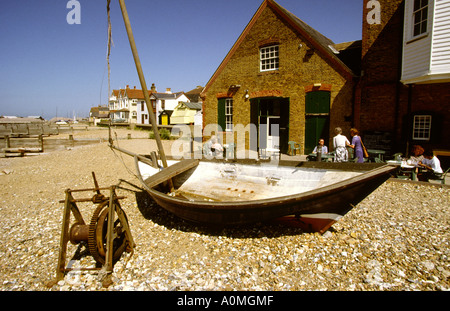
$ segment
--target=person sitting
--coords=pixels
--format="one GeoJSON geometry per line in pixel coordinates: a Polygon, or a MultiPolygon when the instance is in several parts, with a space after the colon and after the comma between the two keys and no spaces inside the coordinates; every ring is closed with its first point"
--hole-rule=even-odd
{"type": "Polygon", "coordinates": [[[309,160],[314,159],[319,162],[322,161],[322,155],[328,153],[328,149],[327,146],[324,145],[324,139],[320,138],[318,142],[318,143],[317,147],[316,145],[312,153],[316,155],[317,156],[311,156],[309,159],[309,160]]]}
{"type": "Polygon", "coordinates": [[[412,154],[408,160],[407,159],[408,164],[417,166],[419,162],[423,161],[424,159],[423,152],[424,154],[424,148],[423,148],[419,145],[413,145],[412,150],[411,149],[412,154]]]}
{"type": "Polygon", "coordinates": [[[219,142],[218,138],[214,135],[213,137],[212,135],[210,142],[211,140],[211,149],[213,156],[223,155],[223,147],[219,142]]]}
{"type": "Polygon", "coordinates": [[[320,138],[318,142],[318,145],[314,148],[313,153],[315,153],[315,154],[319,152],[322,154],[326,154],[328,153],[328,149],[327,146],[324,145],[324,139],[320,138]]]}
{"type": "Polygon", "coordinates": [[[434,155],[432,150],[426,150],[423,154],[424,159],[418,163],[418,166],[426,169],[428,170],[421,175],[419,175],[419,180],[429,181],[431,179],[438,179],[442,176],[443,172],[442,168],[441,167],[439,159],[435,156],[434,155]],[[420,178],[420,176],[422,176],[422,178],[420,178]]]}

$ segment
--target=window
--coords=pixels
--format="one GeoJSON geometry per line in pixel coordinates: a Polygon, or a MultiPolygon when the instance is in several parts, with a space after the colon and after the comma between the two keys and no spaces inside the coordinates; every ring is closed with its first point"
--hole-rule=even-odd
{"type": "Polygon", "coordinates": [[[428,9],[428,0],[414,0],[413,17],[413,35],[414,37],[422,34],[427,32],[428,9]]]}
{"type": "Polygon", "coordinates": [[[279,68],[279,46],[277,45],[271,45],[273,46],[269,46],[260,48],[260,70],[263,71],[267,71],[278,70],[279,68]]]}
{"type": "Polygon", "coordinates": [[[218,100],[218,121],[219,131],[232,131],[233,127],[233,99],[231,98],[222,98],[218,100]]]}
{"type": "Polygon", "coordinates": [[[225,115],[226,131],[232,131],[233,123],[233,100],[231,99],[226,99],[225,104],[225,115]]]}
{"type": "Polygon", "coordinates": [[[432,116],[430,115],[416,115],[414,116],[413,127],[413,139],[416,140],[430,140],[431,134],[431,128],[432,116]]]}

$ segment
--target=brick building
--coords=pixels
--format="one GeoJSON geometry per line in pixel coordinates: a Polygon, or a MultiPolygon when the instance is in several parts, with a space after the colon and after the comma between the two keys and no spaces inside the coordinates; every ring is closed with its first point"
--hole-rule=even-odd
{"type": "MultiPolygon", "coordinates": [[[[250,137],[252,132],[245,138],[245,149],[256,149],[278,147],[285,153],[291,140],[301,144],[301,153],[309,153],[321,136],[330,146],[334,128],[340,126],[349,138],[349,128],[353,126],[361,130],[366,147],[373,149],[383,149],[389,154],[400,152],[407,154],[412,143],[449,151],[450,93],[450,19],[445,15],[450,9],[450,1],[420,0],[363,0],[362,41],[336,44],[315,30],[272,0],[265,0],[262,4],[207,84],[202,93],[205,125],[218,124],[215,134],[224,135],[224,143],[231,139],[243,145],[243,138],[234,133],[251,124],[255,125],[256,144],[250,137]],[[279,124],[279,133],[271,133],[270,124],[279,124]]],[[[215,127],[209,127],[206,135],[215,127]]]]}
{"type": "MultiPolygon", "coordinates": [[[[397,152],[408,153],[411,145],[417,144],[435,149],[450,150],[449,127],[450,123],[450,51],[448,47],[450,43],[450,20],[448,16],[450,1],[418,0],[384,0],[374,1],[364,0],[361,70],[361,79],[357,91],[355,106],[355,126],[362,129],[366,144],[374,148],[386,149],[392,153],[397,152]],[[379,14],[379,22],[371,22],[372,14],[379,14]]],[[[445,152],[437,152],[443,156],[445,152]]]]}
{"type": "Polygon", "coordinates": [[[210,127],[205,136],[216,134],[222,136],[225,143],[233,141],[243,148],[254,150],[269,148],[279,148],[283,152],[287,152],[289,140],[300,143],[302,152],[310,153],[321,136],[328,140],[333,136],[332,129],[337,126],[349,128],[352,121],[352,104],[354,93],[354,84],[356,76],[350,67],[339,58],[337,48],[347,49],[353,45],[335,46],[333,42],[271,0],[265,0],[259,8],[203,90],[202,94],[205,125],[217,124],[219,127],[210,127]],[[239,134],[250,125],[254,125],[255,130],[245,137],[239,134]]]}

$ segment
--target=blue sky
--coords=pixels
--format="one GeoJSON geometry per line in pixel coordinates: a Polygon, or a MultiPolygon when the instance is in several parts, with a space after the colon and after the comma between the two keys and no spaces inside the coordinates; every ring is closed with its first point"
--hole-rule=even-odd
{"type": "MultiPolygon", "coordinates": [[[[106,66],[107,30],[106,0],[78,0],[81,6],[81,24],[68,25],[66,18],[71,9],[65,8],[69,0],[0,0],[0,115],[14,115],[19,116],[40,115],[48,119],[53,118],[56,114],[60,117],[88,117],[90,107],[107,104],[108,83],[106,66]]],[[[253,16],[263,0],[127,0],[126,4],[148,88],[154,82],[159,92],[171,87],[173,91],[190,91],[198,85],[205,85],[253,16]]],[[[279,4],[320,32],[337,43],[361,39],[363,0],[277,0],[279,4]]],[[[119,89],[127,85],[140,87],[118,1],[111,0],[112,37],[114,45],[111,52],[111,89],[119,89]]]]}

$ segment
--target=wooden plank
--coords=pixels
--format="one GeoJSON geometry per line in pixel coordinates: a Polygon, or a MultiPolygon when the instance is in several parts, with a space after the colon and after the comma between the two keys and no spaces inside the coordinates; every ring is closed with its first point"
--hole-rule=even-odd
{"type": "Polygon", "coordinates": [[[0,157],[4,158],[11,157],[23,157],[24,155],[24,153],[2,153],[0,157]]]}
{"type": "Polygon", "coordinates": [[[40,148],[33,148],[23,147],[20,147],[16,148],[3,148],[4,152],[11,153],[37,153],[42,152],[42,149],[40,148]]]}
{"type": "Polygon", "coordinates": [[[196,167],[199,163],[199,159],[187,159],[189,160],[184,160],[174,164],[174,165],[170,166],[155,174],[145,180],[145,184],[150,188],[154,187],[157,185],[169,180],[175,176],[180,174],[192,168],[196,167]]]}

